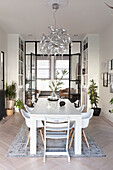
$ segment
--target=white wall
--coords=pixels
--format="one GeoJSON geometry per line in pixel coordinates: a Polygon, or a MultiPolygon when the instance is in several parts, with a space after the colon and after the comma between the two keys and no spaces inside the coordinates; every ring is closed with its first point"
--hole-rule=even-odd
{"type": "Polygon", "coordinates": [[[112,24],[108,26],[109,27],[105,29],[100,35],[100,84],[99,82],[100,88],[100,106],[102,110],[102,115],[103,115],[110,120],[113,121],[113,114],[111,114],[109,113],[109,109],[113,108],[109,103],[110,99],[113,97],[113,93],[110,93],[110,89],[109,85],[108,87],[103,87],[101,76],[102,72],[104,72],[108,71],[108,61],[112,59],[113,59],[113,22],[112,24]]]}
{"type": "Polygon", "coordinates": [[[3,51],[4,53],[4,58],[5,62],[4,60],[5,64],[4,63],[5,66],[5,85],[6,83],[6,69],[7,69],[6,65],[7,59],[6,61],[7,57],[7,33],[0,28],[0,52],[3,51]]]}

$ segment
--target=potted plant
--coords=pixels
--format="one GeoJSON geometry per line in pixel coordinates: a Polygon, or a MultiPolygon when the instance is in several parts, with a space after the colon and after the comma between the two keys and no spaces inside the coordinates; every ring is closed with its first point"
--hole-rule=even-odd
{"type": "Polygon", "coordinates": [[[50,90],[51,88],[52,94],[51,93],[52,98],[53,98],[57,96],[56,94],[56,90],[57,91],[61,88],[61,84],[62,86],[63,84],[62,80],[64,76],[68,74],[68,72],[65,68],[64,70],[61,70],[61,74],[62,74],[60,78],[58,78],[59,73],[60,74],[57,70],[56,76],[56,80],[51,82],[51,85],[49,85],[50,90]]]}
{"type": "Polygon", "coordinates": [[[16,109],[19,113],[20,111],[24,106],[20,99],[19,99],[15,101],[14,106],[16,107],[15,111],[16,109]]]}
{"type": "MultiPolygon", "coordinates": [[[[113,98],[112,98],[109,103],[112,105],[113,103],[113,98]]],[[[113,109],[108,111],[111,113],[113,113],[113,109]]]]}
{"type": "Polygon", "coordinates": [[[94,81],[93,79],[89,82],[91,82],[91,86],[90,84],[88,91],[89,97],[92,107],[93,110],[94,108],[94,112],[93,115],[95,116],[99,116],[101,109],[102,108],[98,108],[97,105],[99,101],[100,96],[99,98],[97,91],[98,87],[94,81]]]}
{"type": "Polygon", "coordinates": [[[8,116],[13,114],[14,102],[14,100],[16,96],[16,83],[14,82],[13,81],[11,85],[8,85],[6,82],[6,102],[7,106],[6,113],[8,116]]]}

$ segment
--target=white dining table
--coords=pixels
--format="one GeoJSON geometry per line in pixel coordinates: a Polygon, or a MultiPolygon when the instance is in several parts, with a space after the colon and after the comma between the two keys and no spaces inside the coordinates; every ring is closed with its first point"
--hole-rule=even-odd
{"type": "Polygon", "coordinates": [[[39,120],[45,120],[46,117],[52,117],[56,116],[61,117],[68,117],[70,120],[75,122],[74,124],[75,128],[74,143],[74,151],[76,155],[81,154],[81,121],[82,117],[80,112],[75,108],[73,103],[72,103],[67,99],[65,99],[65,106],[60,107],[59,102],[60,102],[60,98],[58,101],[48,101],[47,98],[39,98],[37,103],[31,113],[31,120],[30,137],[30,154],[36,154],[36,146],[38,145],[37,141],[36,130],[36,121],[39,120]]]}

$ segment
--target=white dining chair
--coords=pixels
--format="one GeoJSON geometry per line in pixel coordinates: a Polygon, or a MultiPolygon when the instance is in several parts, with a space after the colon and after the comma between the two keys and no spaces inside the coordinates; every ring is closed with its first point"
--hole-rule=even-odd
{"type": "MultiPolygon", "coordinates": [[[[70,122],[70,128],[69,139],[71,137],[69,147],[70,150],[73,140],[74,136],[74,122],[70,122]],[[72,134],[73,135],[71,135],[71,134],[72,134]]],[[[84,110],[85,105],[81,105],[80,107],[76,108],[80,113],[84,110]]]]}
{"type": "Polygon", "coordinates": [[[45,159],[46,155],[66,155],[68,158],[68,162],[70,162],[70,158],[68,148],[68,143],[69,129],[69,125],[70,123],[69,118],[66,118],[62,117],[64,118],[58,117],[51,118],[47,117],[49,118],[46,117],[44,123],[44,161],[45,163],[45,159]],[[49,139],[57,140],[61,139],[66,140],[66,147],[64,148],[60,148],[61,150],[59,151],[58,152],[59,148],[49,148],[49,149],[48,151],[47,144],[47,140],[49,139]],[[62,149],[63,149],[65,150],[62,151],[62,149]]]}
{"type": "MultiPolygon", "coordinates": [[[[26,124],[29,129],[31,126],[30,114],[22,109],[21,108],[21,112],[23,116],[25,119],[26,124]]],[[[43,132],[43,128],[44,126],[42,122],[43,121],[37,121],[36,123],[36,127],[39,128],[40,128],[40,132],[43,144],[44,144],[44,137],[42,136],[44,136],[43,132]]],[[[29,143],[30,137],[30,130],[29,132],[27,142],[25,147],[26,149],[29,143]]]]}
{"type": "MultiPolygon", "coordinates": [[[[90,148],[87,138],[85,134],[85,133],[84,129],[88,127],[89,123],[89,120],[92,118],[94,110],[92,109],[87,112],[81,113],[82,115],[82,130],[83,136],[88,148],[90,148]]],[[[70,150],[73,140],[75,131],[73,127],[73,130],[71,134],[72,134],[70,141],[69,148],[70,150]]],[[[73,126],[73,125],[72,124],[72,126],[73,126]]],[[[75,126],[75,128],[76,128],[76,127],[75,126]]]]}
{"type": "Polygon", "coordinates": [[[82,114],[82,130],[83,136],[88,148],[90,148],[86,135],[84,129],[88,127],[89,123],[89,120],[92,118],[94,110],[92,109],[87,112],[83,113],[82,114]]]}
{"type": "Polygon", "coordinates": [[[82,112],[84,109],[85,105],[81,105],[80,107],[76,108],[79,112],[82,112]]]}
{"type": "Polygon", "coordinates": [[[35,108],[31,107],[28,107],[25,103],[24,106],[27,112],[30,113],[31,113],[31,111],[35,108]]]}

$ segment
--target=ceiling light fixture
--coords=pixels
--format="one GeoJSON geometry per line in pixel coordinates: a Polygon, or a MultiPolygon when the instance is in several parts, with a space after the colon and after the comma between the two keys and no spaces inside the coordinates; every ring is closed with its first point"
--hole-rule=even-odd
{"type": "Polygon", "coordinates": [[[113,6],[108,5],[105,1],[106,6],[107,6],[112,9],[113,9],[113,6]]]}
{"type": "Polygon", "coordinates": [[[68,1],[66,0],[45,0],[45,3],[49,5],[49,6],[51,5],[54,12],[53,11],[53,16],[55,24],[55,28],[54,28],[51,26],[47,27],[49,28],[49,35],[47,36],[43,34],[41,38],[40,45],[40,50],[43,54],[54,55],[60,54],[58,55],[63,55],[64,52],[68,49],[69,45],[69,44],[71,41],[70,35],[67,32],[64,28],[56,28],[56,15],[55,17],[56,12],[59,8],[61,5],[61,7],[66,5],[68,1]]]}

